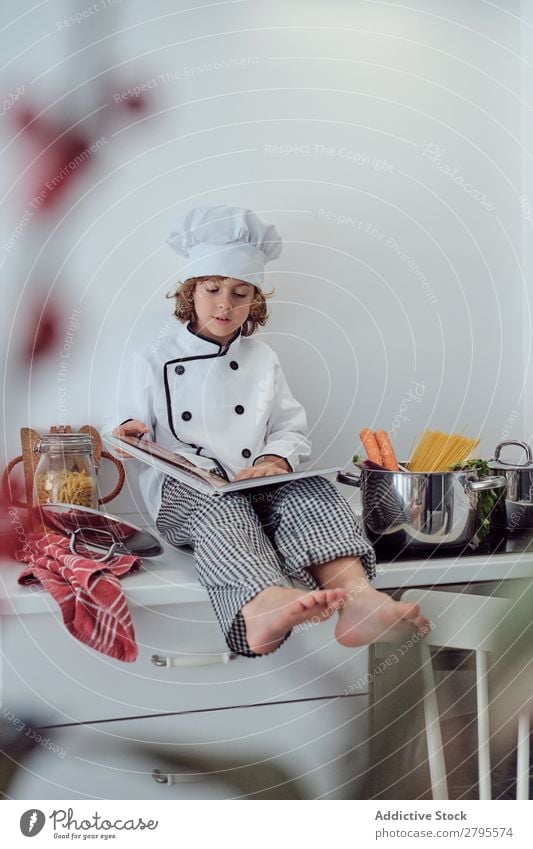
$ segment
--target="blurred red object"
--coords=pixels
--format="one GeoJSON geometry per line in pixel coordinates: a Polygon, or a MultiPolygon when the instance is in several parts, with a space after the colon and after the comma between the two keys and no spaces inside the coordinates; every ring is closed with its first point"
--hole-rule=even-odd
{"type": "Polygon", "coordinates": [[[15,559],[15,553],[23,549],[27,542],[28,536],[35,528],[36,522],[33,518],[33,510],[27,508],[26,490],[22,462],[22,456],[12,458],[2,473],[0,480],[0,557],[15,559]]]}
{"type": "Polygon", "coordinates": [[[50,300],[36,308],[33,315],[30,319],[29,326],[27,332],[27,338],[22,353],[24,360],[28,363],[32,363],[34,359],[41,357],[51,352],[55,345],[59,340],[60,317],[58,311],[50,300]]]}
{"type": "Polygon", "coordinates": [[[37,212],[48,212],[57,204],[80,175],[84,174],[98,152],[109,141],[102,133],[112,124],[120,123],[119,113],[147,111],[148,96],[141,88],[143,84],[126,88],[119,100],[109,82],[103,93],[108,99],[106,104],[116,108],[97,110],[90,120],[89,129],[80,131],[74,119],[69,127],[66,119],[53,120],[40,114],[41,109],[27,106],[12,110],[15,125],[22,134],[22,139],[30,143],[30,188],[31,206],[37,212]]]}
{"type": "Polygon", "coordinates": [[[93,148],[88,137],[76,128],[70,129],[41,117],[34,111],[27,108],[15,112],[14,118],[19,128],[23,130],[23,138],[29,140],[33,149],[30,183],[30,190],[33,206],[36,211],[49,209],[58,201],[75,176],[82,174],[93,157],[93,148]]]}
{"type": "Polygon", "coordinates": [[[123,105],[128,109],[135,111],[144,111],[146,106],[146,102],[145,98],[142,94],[132,97],[128,98],[123,105]]]}
{"type": "Polygon", "coordinates": [[[65,190],[70,184],[73,178],[83,173],[93,156],[88,139],[73,132],[53,142],[43,158],[42,171],[34,188],[34,196],[43,196],[43,207],[49,207],[56,203],[65,190]]]}
{"type": "Polygon", "coordinates": [[[19,480],[10,480],[8,486],[4,486],[0,492],[0,557],[15,559],[15,553],[24,547],[30,531],[26,509],[15,506],[14,502],[24,501],[25,496],[23,483],[19,480]]]}

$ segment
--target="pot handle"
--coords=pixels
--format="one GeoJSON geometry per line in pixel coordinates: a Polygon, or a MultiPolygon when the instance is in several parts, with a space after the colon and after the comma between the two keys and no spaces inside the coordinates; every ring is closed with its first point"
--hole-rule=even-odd
{"type": "Polygon", "coordinates": [[[361,487],[361,474],[357,475],[350,471],[343,471],[337,473],[336,481],[341,483],[350,485],[356,487],[361,487]]]}
{"type": "Polygon", "coordinates": [[[473,492],[505,487],[507,483],[505,476],[492,476],[477,480],[465,480],[463,483],[465,490],[473,492]]]}
{"type": "Polygon", "coordinates": [[[196,654],[169,656],[152,655],[151,660],[152,664],[158,667],[195,667],[219,664],[226,664],[240,656],[232,652],[221,652],[223,653],[196,654]]]}
{"type": "Polygon", "coordinates": [[[533,461],[533,457],[530,446],[526,443],[522,441],[510,440],[504,440],[497,445],[494,454],[494,460],[506,465],[515,466],[525,466],[529,464],[533,461]],[[509,463],[500,459],[500,455],[502,448],[509,445],[514,445],[523,449],[525,453],[526,459],[523,464],[509,463]]]}

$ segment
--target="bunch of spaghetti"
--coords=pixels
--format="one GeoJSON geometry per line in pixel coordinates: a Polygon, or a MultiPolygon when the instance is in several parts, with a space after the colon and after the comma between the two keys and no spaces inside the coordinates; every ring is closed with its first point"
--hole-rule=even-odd
{"type": "Polygon", "coordinates": [[[447,471],[456,465],[464,462],[478,445],[480,441],[479,439],[470,439],[461,435],[447,434],[440,431],[432,431],[425,429],[418,441],[409,460],[408,467],[410,472],[432,472],[447,471]]]}

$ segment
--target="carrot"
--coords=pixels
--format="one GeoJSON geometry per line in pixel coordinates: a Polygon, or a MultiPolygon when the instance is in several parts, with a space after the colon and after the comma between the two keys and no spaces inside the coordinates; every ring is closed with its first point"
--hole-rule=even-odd
{"type": "Polygon", "coordinates": [[[396,456],[388,433],[384,430],[379,430],[375,432],[375,438],[381,453],[381,460],[382,464],[386,469],[394,471],[399,471],[399,468],[396,456]]]}
{"type": "Polygon", "coordinates": [[[365,428],[360,431],[359,435],[364,448],[367,454],[368,459],[380,465],[382,465],[381,453],[378,444],[374,435],[370,428],[365,428]]]}

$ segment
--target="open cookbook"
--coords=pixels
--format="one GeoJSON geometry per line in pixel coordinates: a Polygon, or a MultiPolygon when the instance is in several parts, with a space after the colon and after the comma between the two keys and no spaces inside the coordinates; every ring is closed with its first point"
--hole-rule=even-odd
{"type": "Polygon", "coordinates": [[[133,457],[181,482],[185,483],[202,493],[218,495],[275,484],[280,484],[302,478],[320,475],[334,474],[341,471],[341,467],[321,469],[309,469],[277,475],[271,475],[235,481],[228,481],[222,476],[214,462],[200,456],[196,459],[203,465],[196,465],[193,460],[181,454],[176,454],[145,438],[104,436],[103,440],[111,447],[125,451],[133,457]]]}

